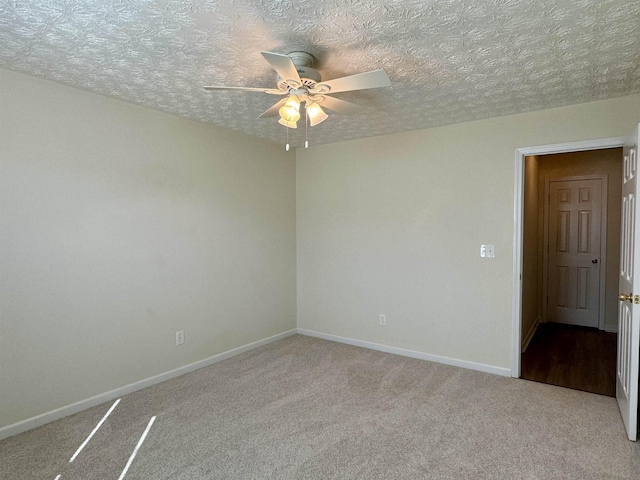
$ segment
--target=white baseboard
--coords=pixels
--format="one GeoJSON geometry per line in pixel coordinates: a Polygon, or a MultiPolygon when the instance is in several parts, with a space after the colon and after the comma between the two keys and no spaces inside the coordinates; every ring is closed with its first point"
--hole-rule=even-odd
{"type": "Polygon", "coordinates": [[[511,369],[489,365],[463,360],[415,351],[364,341],[322,333],[310,330],[297,328],[297,333],[303,335],[365,348],[384,352],[448,365],[509,377],[511,376],[511,369]]]}
{"type": "Polygon", "coordinates": [[[525,337],[524,338],[522,342],[521,349],[521,353],[524,353],[528,347],[537,329],[541,322],[541,317],[537,317],[536,320],[525,337]]]}
{"type": "Polygon", "coordinates": [[[605,325],[604,331],[608,333],[618,333],[618,326],[616,325],[605,325]]]}
{"type": "Polygon", "coordinates": [[[148,387],[216,363],[296,334],[296,329],[288,331],[226,351],[199,361],[133,383],[74,403],[10,425],[0,428],[0,440],[13,436],[62,418],[148,387]]]}

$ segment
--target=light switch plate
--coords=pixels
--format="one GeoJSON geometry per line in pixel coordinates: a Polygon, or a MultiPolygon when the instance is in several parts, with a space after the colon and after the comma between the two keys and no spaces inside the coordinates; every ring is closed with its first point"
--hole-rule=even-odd
{"type": "Polygon", "coordinates": [[[494,258],[494,245],[481,245],[480,254],[481,258],[494,258]]]}

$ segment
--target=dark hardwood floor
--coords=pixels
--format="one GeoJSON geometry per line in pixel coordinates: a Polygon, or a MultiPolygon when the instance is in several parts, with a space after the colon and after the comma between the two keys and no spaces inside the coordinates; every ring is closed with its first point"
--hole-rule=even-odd
{"type": "Polygon", "coordinates": [[[609,333],[595,329],[555,323],[542,323],[538,328],[526,351],[522,356],[521,378],[534,381],[615,397],[616,367],[616,349],[617,337],[615,333],[609,333]]]}

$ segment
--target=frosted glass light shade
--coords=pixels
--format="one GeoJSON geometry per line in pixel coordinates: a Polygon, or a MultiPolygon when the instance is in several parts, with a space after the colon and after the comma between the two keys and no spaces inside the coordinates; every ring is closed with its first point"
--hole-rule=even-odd
{"type": "Polygon", "coordinates": [[[296,128],[296,124],[300,117],[299,108],[300,110],[300,103],[297,97],[291,95],[286,101],[284,105],[279,109],[280,119],[279,123],[287,126],[290,128],[296,128]],[[294,126],[289,125],[294,123],[294,126]]]}
{"type": "Polygon", "coordinates": [[[328,116],[315,101],[307,105],[307,114],[309,118],[310,122],[310,126],[314,126],[322,122],[328,118],[328,116]]]}
{"type": "Polygon", "coordinates": [[[288,121],[282,118],[281,117],[278,121],[278,123],[285,126],[289,128],[297,128],[297,121],[288,121]]]}

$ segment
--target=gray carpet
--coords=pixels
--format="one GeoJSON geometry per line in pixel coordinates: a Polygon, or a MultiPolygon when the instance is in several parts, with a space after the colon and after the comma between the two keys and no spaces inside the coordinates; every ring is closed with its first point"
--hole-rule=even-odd
{"type": "Polygon", "coordinates": [[[301,336],[295,336],[125,397],[71,465],[69,459],[113,403],[113,401],[0,442],[0,478],[4,479],[89,480],[118,479],[152,415],[158,416],[126,475],[125,479],[608,479],[640,479],[640,446],[627,440],[614,398],[456,368],[301,336]]]}

